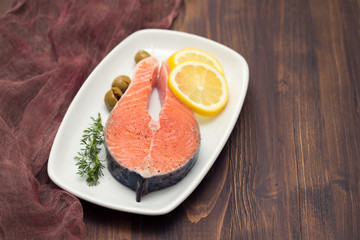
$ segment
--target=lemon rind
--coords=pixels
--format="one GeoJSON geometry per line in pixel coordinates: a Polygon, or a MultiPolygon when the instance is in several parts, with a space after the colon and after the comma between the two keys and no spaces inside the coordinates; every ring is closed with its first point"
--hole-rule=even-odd
{"type": "Polygon", "coordinates": [[[223,74],[219,72],[216,68],[206,63],[199,61],[192,60],[181,63],[171,70],[169,77],[169,87],[174,94],[179,100],[190,108],[196,113],[205,116],[214,116],[220,113],[225,107],[227,103],[228,99],[228,89],[227,82],[223,74]],[[208,106],[203,105],[195,102],[190,99],[187,95],[182,93],[177,84],[174,77],[183,67],[190,64],[193,65],[202,65],[207,68],[216,73],[217,77],[220,79],[223,84],[222,89],[227,93],[223,95],[218,103],[208,106]]]}

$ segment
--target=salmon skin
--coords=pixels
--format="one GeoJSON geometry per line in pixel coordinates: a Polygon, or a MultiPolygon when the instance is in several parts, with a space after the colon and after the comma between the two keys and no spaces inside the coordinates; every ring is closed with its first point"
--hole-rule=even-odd
{"type": "Polygon", "coordinates": [[[181,103],[173,94],[167,85],[168,75],[170,70],[166,63],[162,64],[159,71],[159,63],[153,56],[140,61],[136,66],[134,77],[129,87],[111,112],[105,126],[105,139],[108,162],[108,168],[113,177],[123,184],[136,192],[136,201],[140,202],[142,196],[150,192],[158,190],[174,185],[183,179],[191,169],[197,160],[200,146],[200,130],[193,111],[181,103]],[[161,106],[161,110],[159,114],[159,120],[152,119],[148,112],[148,105],[151,93],[154,87],[158,88],[161,106]]]}

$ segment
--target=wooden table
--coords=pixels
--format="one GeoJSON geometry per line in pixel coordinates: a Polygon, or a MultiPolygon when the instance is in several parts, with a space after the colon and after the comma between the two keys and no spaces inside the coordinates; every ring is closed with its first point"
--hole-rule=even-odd
{"type": "Polygon", "coordinates": [[[360,47],[360,1],[328,0],[314,0],[310,1],[294,0],[261,1],[229,0],[224,1],[208,0],[185,0],[172,29],[196,34],[219,42],[233,49],[245,57],[249,64],[250,74],[248,93],[239,119],[228,141],[213,167],[201,184],[183,204],[170,214],[158,217],[141,216],[109,210],[83,202],[85,219],[89,238],[94,239],[355,239],[360,237],[360,47]]]}
{"type": "Polygon", "coordinates": [[[185,0],[172,29],[196,34],[219,42],[233,49],[245,57],[249,65],[250,73],[248,93],[239,119],[226,145],[212,168],[203,181],[188,199],[170,214],[155,217],[130,214],[111,210],[83,201],[84,219],[89,239],[328,239],[359,239],[360,233],[360,72],[360,0],[314,0],[310,1],[296,0],[185,0]]]}

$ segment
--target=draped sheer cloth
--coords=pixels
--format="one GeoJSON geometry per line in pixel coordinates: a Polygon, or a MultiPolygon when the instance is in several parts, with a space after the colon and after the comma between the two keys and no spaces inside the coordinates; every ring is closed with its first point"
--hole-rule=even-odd
{"type": "Polygon", "coordinates": [[[86,234],[81,203],[76,197],[60,189],[51,182],[48,176],[46,167],[49,154],[56,132],[71,101],[89,74],[107,53],[131,33],[144,28],[169,28],[177,14],[182,0],[78,0],[74,1],[58,0],[14,0],[12,8],[0,18],[0,162],[0,239],[86,239],[86,234]]]}

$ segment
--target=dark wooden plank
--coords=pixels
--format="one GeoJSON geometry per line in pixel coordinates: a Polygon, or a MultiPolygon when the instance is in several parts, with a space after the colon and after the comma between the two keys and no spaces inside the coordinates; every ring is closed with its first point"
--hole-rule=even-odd
{"type": "Polygon", "coordinates": [[[248,94],[241,115],[227,144],[208,175],[191,196],[175,211],[164,216],[149,217],[116,213],[84,203],[85,214],[96,214],[92,217],[85,215],[90,239],[105,235],[104,239],[128,238],[137,239],[354,239],[359,235],[360,209],[359,177],[360,143],[359,106],[360,87],[359,76],[359,2],[335,0],[325,1],[254,1],[186,0],[172,29],[196,34],[217,41],[234,49],[247,59],[250,69],[250,81],[248,94]],[[94,218],[99,214],[108,221],[105,228],[98,228],[100,223],[94,218]],[[120,227],[115,229],[110,226],[120,227]]]}
{"type": "MultiPolygon", "coordinates": [[[[227,224],[218,228],[214,233],[221,231],[221,238],[234,237],[264,239],[270,238],[281,239],[344,239],[356,238],[359,233],[359,179],[356,173],[359,169],[359,70],[359,20],[359,1],[250,1],[223,2],[219,1],[185,1],[185,12],[175,23],[174,28],[208,37],[229,46],[245,56],[249,63],[251,76],[248,94],[242,114],[227,146],[230,160],[228,178],[232,192],[229,200],[218,204],[226,206],[227,224]],[[196,14],[197,9],[204,9],[201,14],[196,14]]],[[[220,157],[219,161],[228,160],[220,157]]]]}
{"type": "MultiPolygon", "coordinates": [[[[245,57],[250,66],[250,79],[248,92],[242,112],[232,134],[216,162],[202,183],[182,205],[169,214],[155,217],[137,215],[114,211],[83,201],[85,223],[89,239],[357,239],[360,234],[360,79],[360,21],[360,2],[356,0],[309,0],[255,0],[251,1],[239,0],[185,0],[172,29],[192,33],[212,39],[230,47],[245,57]]],[[[10,1],[0,1],[0,15],[10,7],[10,1]]]]}

